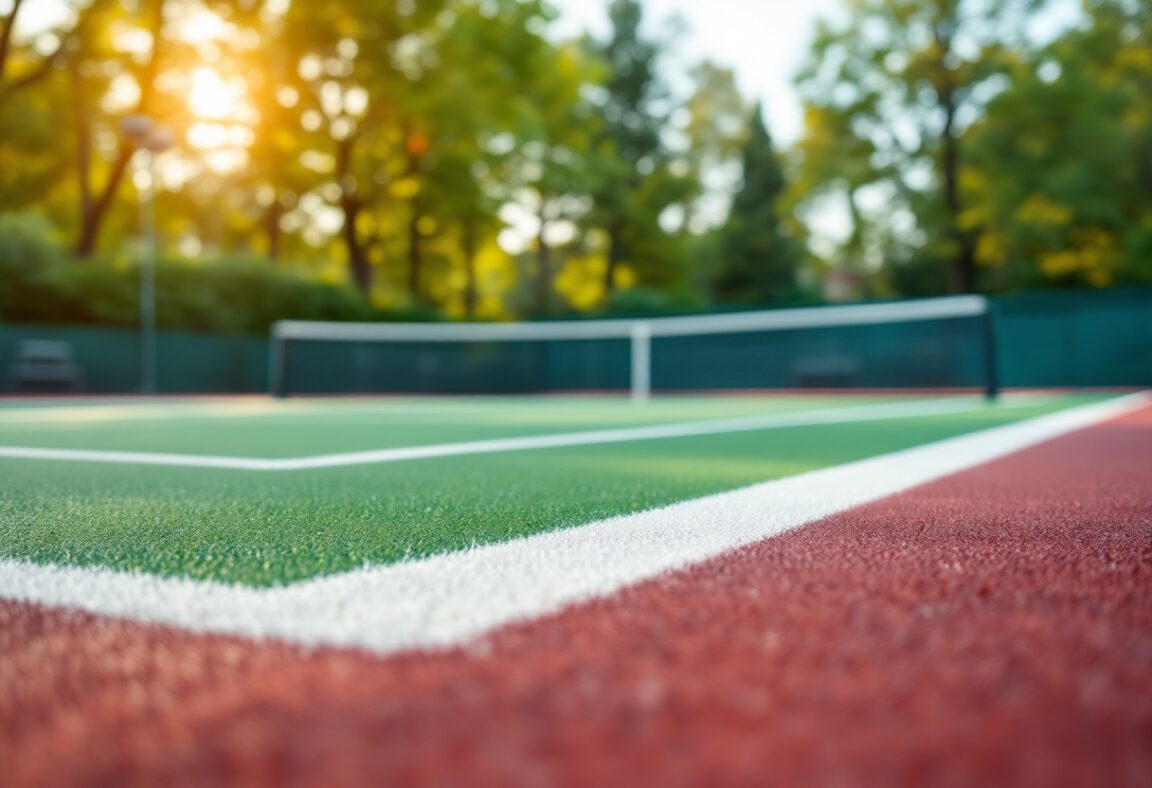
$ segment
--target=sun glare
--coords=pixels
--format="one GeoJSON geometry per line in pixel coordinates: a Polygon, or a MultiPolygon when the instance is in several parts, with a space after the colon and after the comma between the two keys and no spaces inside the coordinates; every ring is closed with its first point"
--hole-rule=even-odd
{"type": "Polygon", "coordinates": [[[227,82],[214,70],[206,66],[195,68],[191,75],[191,88],[188,95],[188,104],[195,117],[206,120],[225,120],[233,117],[237,108],[239,91],[234,83],[227,82]]]}
{"type": "Polygon", "coordinates": [[[218,15],[203,8],[199,8],[186,15],[179,23],[179,34],[182,39],[193,45],[204,45],[220,40],[227,34],[228,24],[218,15]]]}

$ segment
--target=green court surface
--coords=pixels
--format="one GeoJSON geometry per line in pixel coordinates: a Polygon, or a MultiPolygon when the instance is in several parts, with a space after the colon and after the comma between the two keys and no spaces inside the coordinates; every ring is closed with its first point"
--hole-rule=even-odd
{"type": "Polygon", "coordinates": [[[770,399],[747,397],[657,399],[639,408],[618,397],[552,398],[428,399],[293,401],[246,400],[173,404],[118,404],[68,408],[0,409],[0,445],[158,452],[275,458],[592,430],[803,411],[823,408],[900,401],[891,397],[780,397],[770,399]]]}
{"type": "MultiPolygon", "coordinates": [[[[0,459],[0,555],[39,562],[108,567],[263,586],[393,562],[573,526],[918,445],[1079,405],[1099,398],[1076,396],[1028,399],[1009,397],[996,406],[975,401],[963,412],[717,434],[275,472],[15,458],[0,459]]],[[[892,397],[661,398],[643,407],[611,398],[360,400],[271,402],[260,400],[64,405],[9,404],[0,410],[0,446],[279,458],[785,413],[903,401],[892,397]]]]}

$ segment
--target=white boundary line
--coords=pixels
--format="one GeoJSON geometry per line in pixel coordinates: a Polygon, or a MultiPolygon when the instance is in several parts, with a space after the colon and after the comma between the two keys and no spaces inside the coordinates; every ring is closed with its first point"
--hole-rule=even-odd
{"type": "Polygon", "coordinates": [[[1024,395],[992,407],[976,396],[842,407],[779,414],[556,434],[386,449],[285,459],[267,459],[204,455],[0,446],[0,459],[85,462],[272,472],[316,469],[387,463],[444,457],[606,444],[659,439],[693,437],[793,427],[860,422],[973,412],[995,407],[1011,408],[1032,406],[1045,398],[1024,395]]]}
{"type": "Polygon", "coordinates": [[[480,548],[268,589],[179,580],[109,570],[36,565],[20,561],[0,561],[0,598],[70,608],[206,632],[285,640],[307,646],[329,645],[361,648],[382,654],[412,649],[444,647],[464,643],[505,624],[534,618],[704,560],[782,532],[989,461],[1070,432],[1152,404],[1152,397],[1140,394],[1057,413],[940,442],[654,510],[480,548]]]}

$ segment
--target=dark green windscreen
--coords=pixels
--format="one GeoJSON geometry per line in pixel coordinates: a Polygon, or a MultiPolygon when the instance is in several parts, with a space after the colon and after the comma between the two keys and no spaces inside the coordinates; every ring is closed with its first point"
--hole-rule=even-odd
{"type": "MultiPolygon", "coordinates": [[[[820,332],[738,335],[655,340],[653,351],[654,386],[664,390],[804,387],[977,386],[979,349],[970,327],[911,323],[820,332]]],[[[630,367],[626,341],[603,343],[552,343],[537,347],[445,348],[442,353],[429,346],[393,350],[390,359],[376,349],[337,348],[326,344],[292,349],[301,362],[292,382],[299,392],[410,391],[525,393],[554,390],[621,390],[627,387],[630,367]]],[[[1106,291],[1060,291],[995,298],[1001,380],[1006,387],[1152,387],[1152,287],[1106,291]]],[[[168,393],[236,393],[268,391],[268,339],[162,330],[159,343],[160,391],[168,393]]],[[[0,391],[14,390],[8,374],[21,339],[45,339],[69,342],[84,373],[84,391],[98,394],[139,391],[139,343],[135,328],[71,327],[0,324],[0,391]]]]}
{"type": "MultiPolygon", "coordinates": [[[[655,391],[739,390],[743,389],[982,388],[988,383],[983,318],[970,317],[897,323],[653,338],[651,348],[651,383],[655,391]]],[[[621,339],[484,342],[389,342],[290,340],[285,347],[285,390],[290,394],[383,393],[474,394],[504,394],[584,391],[621,391],[630,388],[630,341],[621,339]]]]}

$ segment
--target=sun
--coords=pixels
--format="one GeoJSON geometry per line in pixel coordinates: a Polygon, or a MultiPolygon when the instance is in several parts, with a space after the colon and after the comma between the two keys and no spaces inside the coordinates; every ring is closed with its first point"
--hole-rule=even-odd
{"type": "Polygon", "coordinates": [[[219,121],[227,120],[235,116],[240,98],[240,91],[235,83],[227,81],[215,70],[207,66],[199,66],[191,74],[191,87],[188,94],[188,104],[192,113],[200,120],[219,121]]]}
{"type": "Polygon", "coordinates": [[[180,38],[192,45],[199,46],[216,42],[224,38],[228,32],[228,24],[217,14],[202,8],[193,8],[181,18],[178,25],[180,38]]]}

